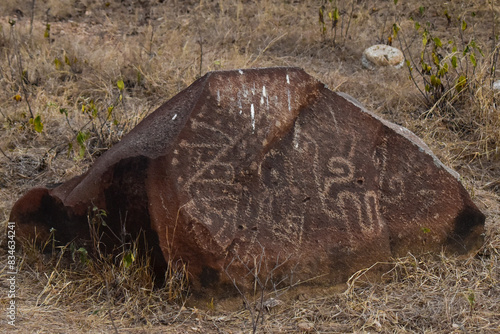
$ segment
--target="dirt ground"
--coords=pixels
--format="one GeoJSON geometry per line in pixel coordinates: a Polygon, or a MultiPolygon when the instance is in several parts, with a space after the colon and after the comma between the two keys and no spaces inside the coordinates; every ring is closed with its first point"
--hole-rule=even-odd
{"type": "Polygon", "coordinates": [[[0,240],[0,331],[8,333],[426,333],[500,333],[500,131],[499,90],[493,90],[494,81],[500,79],[497,67],[500,26],[500,2],[484,0],[430,1],[385,1],[209,0],[191,1],[169,0],[56,0],[34,1],[1,0],[0,7],[0,223],[3,236],[0,240]],[[334,90],[348,93],[380,116],[410,129],[422,138],[443,162],[460,173],[463,183],[480,209],[487,215],[485,245],[476,253],[465,257],[431,254],[394,259],[383,279],[371,281],[360,273],[344,285],[318,291],[296,288],[282,295],[265,295],[265,301],[276,300],[275,306],[259,308],[259,301],[245,305],[242,298],[194,306],[187,300],[182,286],[173,273],[170,287],[163,289],[154,288],[146,265],[139,263],[125,269],[105,261],[82,264],[69,249],[44,256],[28,245],[16,244],[14,282],[9,262],[8,223],[11,206],[24,193],[33,186],[59,183],[85,171],[93,161],[152,111],[208,71],[269,66],[298,66],[334,90]],[[381,43],[401,48],[412,69],[390,67],[366,70],[360,62],[364,48],[381,43]],[[9,324],[9,305],[15,299],[15,326],[9,324]],[[430,69],[422,74],[422,59],[430,69]],[[437,75],[447,62],[447,73],[437,75]]]}

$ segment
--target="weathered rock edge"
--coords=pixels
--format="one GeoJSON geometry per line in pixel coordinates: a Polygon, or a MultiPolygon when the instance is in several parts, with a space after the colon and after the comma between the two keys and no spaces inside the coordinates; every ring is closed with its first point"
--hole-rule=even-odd
{"type": "MultiPolygon", "coordinates": [[[[56,230],[55,239],[64,244],[74,239],[89,243],[87,215],[95,207],[107,211],[106,223],[118,235],[124,230],[133,237],[143,231],[148,247],[152,247],[156,273],[165,272],[166,259],[181,260],[188,265],[193,291],[218,295],[235,283],[241,287],[252,286],[252,273],[288,284],[320,276],[314,283],[329,284],[345,282],[351,274],[374,263],[412,252],[443,251],[466,253],[482,246],[485,216],[478,210],[459,181],[457,173],[445,167],[422,141],[407,129],[386,121],[367,111],[350,96],[333,92],[299,68],[268,68],[208,73],[164,104],[139,124],[117,144],[100,157],[87,172],[52,189],[44,187],[34,188],[16,202],[11,212],[10,221],[16,222],[18,238],[48,238],[52,227],[56,230]]],[[[111,249],[118,241],[110,233],[101,240],[111,249]]]]}

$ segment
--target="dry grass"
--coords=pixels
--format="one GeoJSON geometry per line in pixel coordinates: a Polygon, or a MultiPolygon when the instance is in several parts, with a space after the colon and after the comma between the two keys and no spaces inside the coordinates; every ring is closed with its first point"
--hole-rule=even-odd
{"type": "MultiPolygon", "coordinates": [[[[423,0],[418,2],[373,0],[356,3],[346,43],[337,37],[337,46],[332,45],[332,31],[322,36],[318,20],[319,1],[208,1],[114,1],[76,0],[35,2],[34,20],[31,26],[31,1],[4,0],[0,4],[0,119],[2,123],[0,142],[0,218],[4,232],[13,202],[30,188],[42,184],[60,182],[83,172],[101,152],[117,141],[145,116],[209,70],[272,66],[299,66],[335,90],[347,92],[384,117],[410,128],[425,140],[444,162],[459,171],[474,200],[487,215],[487,243],[474,257],[460,258],[437,255],[396,259],[380,282],[368,282],[362,274],[352,280],[344,293],[328,291],[312,294],[306,291],[282,298],[282,304],[265,312],[263,320],[257,327],[259,332],[286,333],[308,330],[319,333],[379,332],[386,333],[495,333],[500,326],[500,112],[497,106],[499,92],[492,90],[492,81],[498,73],[490,70],[496,63],[500,8],[481,0],[442,2],[423,0]],[[464,39],[474,38],[484,52],[475,70],[469,72],[469,85],[460,98],[435,107],[426,104],[405,70],[386,69],[367,71],[361,67],[360,58],[363,50],[375,42],[384,42],[391,35],[392,23],[398,22],[409,43],[407,51],[418,58],[421,42],[414,33],[409,15],[423,23],[429,21],[432,32],[443,40],[458,40],[457,30],[448,25],[444,10],[453,18],[464,17],[469,25],[464,39]],[[34,116],[40,115],[44,128],[39,134],[30,123],[28,103],[34,116]],[[77,138],[78,132],[89,133],[82,156],[77,138]],[[82,112],[82,105],[89,106],[93,103],[97,116],[82,112]],[[121,92],[116,85],[121,79],[126,89],[121,92]],[[106,113],[112,104],[113,109],[109,120],[106,113]],[[420,14],[419,6],[427,8],[420,14]]],[[[70,252],[42,255],[28,248],[17,256],[21,270],[17,277],[17,326],[11,333],[100,332],[138,333],[151,332],[171,333],[200,332],[228,333],[251,332],[252,326],[249,308],[224,312],[222,304],[203,305],[203,310],[184,305],[180,288],[155,289],[147,264],[138,260],[126,269],[117,259],[103,257],[86,264],[71,260],[70,252]]],[[[1,238],[2,291],[6,291],[6,238],[1,238]]],[[[348,19],[351,1],[339,1],[344,18],[348,19]]],[[[183,284],[178,271],[170,274],[171,284],[183,284]]],[[[7,293],[1,292],[0,299],[2,309],[8,305],[7,293]]],[[[10,329],[1,315],[0,328],[10,329]]]]}

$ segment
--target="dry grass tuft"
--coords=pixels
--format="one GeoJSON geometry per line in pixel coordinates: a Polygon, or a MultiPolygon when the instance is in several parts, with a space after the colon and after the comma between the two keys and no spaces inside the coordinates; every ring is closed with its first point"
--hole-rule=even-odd
{"type": "MultiPolygon", "coordinates": [[[[499,5],[478,0],[443,2],[424,0],[416,2],[379,0],[338,2],[340,9],[336,37],[330,22],[324,35],[317,19],[320,5],[335,6],[335,2],[262,0],[256,1],[113,1],[77,0],[24,2],[5,0],[0,2],[0,217],[2,233],[6,233],[9,212],[15,200],[33,186],[61,182],[85,171],[95,158],[117,141],[154,109],[208,71],[252,67],[298,65],[333,89],[349,93],[375,112],[414,131],[425,140],[442,160],[461,173],[464,184],[487,217],[487,240],[483,248],[472,257],[461,258],[436,255],[395,259],[381,281],[370,281],[362,272],[353,277],[344,293],[332,290],[310,292],[300,287],[281,297],[278,306],[267,308],[258,324],[252,323],[252,309],[243,307],[240,299],[232,303],[238,311],[224,310],[224,302],[203,305],[203,310],[185,304],[185,266],[172,263],[163,289],[156,287],[147,258],[129,257],[137,253],[133,241],[111,257],[99,253],[86,257],[84,251],[69,246],[52,250],[50,239],[46,247],[47,255],[27,243],[22,252],[18,244],[17,319],[12,333],[97,332],[227,333],[256,332],[283,333],[301,332],[340,333],[367,332],[396,333],[493,333],[500,328],[500,128],[499,91],[492,88],[498,77],[499,5]],[[408,80],[408,70],[388,68],[373,71],[363,70],[360,60],[363,50],[372,44],[388,42],[389,35],[397,47],[392,24],[399,24],[399,36],[408,41],[404,51],[418,63],[422,47],[422,36],[413,29],[416,20],[443,43],[442,57],[452,55],[450,40],[461,50],[474,39],[485,55],[476,54],[477,66],[472,67],[469,53],[459,57],[460,75],[467,75],[467,86],[458,94],[453,90],[429,104],[417,88],[424,79],[408,80]],[[468,28],[460,33],[461,23],[456,18],[467,21],[468,28]]],[[[6,292],[7,264],[6,238],[0,238],[1,290],[6,292]]],[[[10,299],[2,291],[0,305],[5,308],[10,299]]],[[[2,314],[0,328],[7,327],[2,314]]]]}
{"type": "MultiPolygon", "coordinates": [[[[40,246],[30,243],[23,243],[24,252],[18,270],[23,273],[21,277],[21,295],[27,295],[33,298],[28,304],[21,303],[19,327],[23,327],[30,320],[24,318],[21,314],[44,311],[45,316],[54,316],[62,310],[68,309],[67,316],[73,318],[75,310],[80,316],[71,321],[72,325],[81,322],[90,329],[93,322],[112,328],[127,326],[137,327],[165,325],[183,318],[181,306],[185,303],[188,291],[185,267],[170,263],[170,271],[166,274],[165,283],[160,286],[155,282],[148,256],[139,258],[138,241],[134,242],[115,256],[98,252],[92,257],[85,248],[75,249],[72,244],[63,247],[53,248],[52,240],[49,239],[40,246]],[[83,314],[90,318],[81,318],[83,314]],[[69,309],[69,305],[77,307],[69,309]]],[[[51,328],[51,323],[45,321],[37,328],[51,328]]],[[[33,331],[38,327],[30,327],[33,331]]]]}

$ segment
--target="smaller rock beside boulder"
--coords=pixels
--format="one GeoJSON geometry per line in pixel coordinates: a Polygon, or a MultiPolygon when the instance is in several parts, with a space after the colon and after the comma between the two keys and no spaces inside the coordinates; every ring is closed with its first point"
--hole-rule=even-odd
{"type": "Polygon", "coordinates": [[[365,68],[372,69],[383,66],[392,66],[398,68],[402,67],[404,60],[404,56],[402,52],[398,49],[394,47],[387,45],[380,44],[378,45],[374,45],[368,48],[363,52],[362,59],[362,63],[365,68]]]}
{"type": "Polygon", "coordinates": [[[500,90],[500,80],[498,80],[494,82],[493,85],[493,89],[496,90],[500,90]]]}

